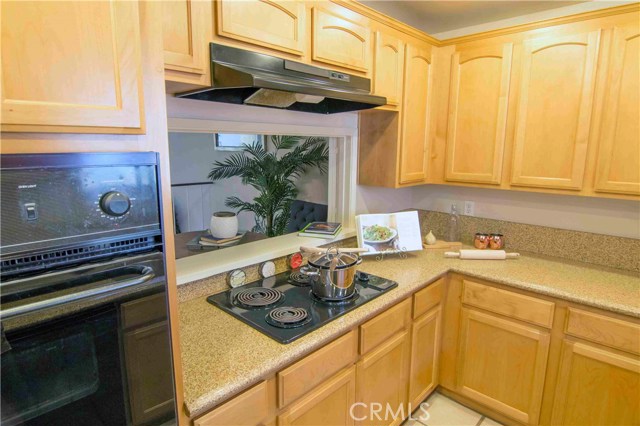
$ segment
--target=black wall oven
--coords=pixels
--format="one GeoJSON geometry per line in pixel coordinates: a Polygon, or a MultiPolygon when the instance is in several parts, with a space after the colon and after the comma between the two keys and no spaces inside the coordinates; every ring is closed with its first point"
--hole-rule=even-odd
{"type": "Polygon", "coordinates": [[[167,425],[176,423],[176,415],[161,222],[157,153],[93,153],[86,154],[3,155],[0,159],[0,252],[1,394],[1,425],[167,425]]]}

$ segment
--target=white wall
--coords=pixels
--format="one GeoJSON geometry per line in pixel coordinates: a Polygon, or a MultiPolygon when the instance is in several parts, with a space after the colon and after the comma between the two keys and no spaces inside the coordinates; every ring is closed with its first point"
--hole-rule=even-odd
{"type": "Polygon", "coordinates": [[[439,185],[413,187],[413,207],[430,210],[449,212],[452,202],[457,204],[459,213],[463,213],[464,201],[475,201],[475,216],[579,231],[634,238],[640,238],[640,202],[636,201],[524,192],[439,185]]]}

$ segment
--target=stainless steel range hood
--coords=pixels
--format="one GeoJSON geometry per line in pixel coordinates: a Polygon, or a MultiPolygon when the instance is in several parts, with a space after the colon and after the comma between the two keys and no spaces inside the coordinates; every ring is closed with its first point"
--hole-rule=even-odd
{"type": "Polygon", "coordinates": [[[370,95],[370,79],[316,67],[263,54],[211,43],[210,45],[212,68],[212,87],[179,94],[175,96],[186,98],[229,103],[261,106],[306,112],[328,114],[367,109],[387,104],[385,97],[370,95]]]}

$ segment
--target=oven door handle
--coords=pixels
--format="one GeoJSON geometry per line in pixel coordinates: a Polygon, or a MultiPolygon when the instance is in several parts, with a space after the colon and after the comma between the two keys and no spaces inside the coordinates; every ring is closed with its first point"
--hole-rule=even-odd
{"type": "Polygon", "coordinates": [[[0,310],[0,321],[35,312],[56,307],[70,303],[116,291],[129,287],[143,284],[153,279],[156,275],[153,268],[146,266],[129,266],[127,269],[135,268],[140,274],[140,276],[115,282],[115,283],[95,288],[93,288],[69,294],[9,308],[0,310]]]}

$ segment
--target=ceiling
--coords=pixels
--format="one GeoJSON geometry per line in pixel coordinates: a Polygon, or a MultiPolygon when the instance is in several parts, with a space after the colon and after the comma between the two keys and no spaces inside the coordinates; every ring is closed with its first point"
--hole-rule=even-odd
{"type": "Polygon", "coordinates": [[[519,16],[567,6],[575,5],[585,1],[515,1],[511,0],[495,1],[479,1],[403,0],[361,0],[360,2],[380,12],[430,34],[434,34],[519,16]]]}

